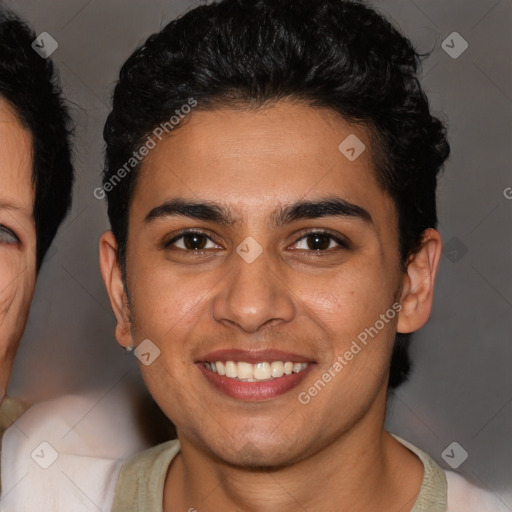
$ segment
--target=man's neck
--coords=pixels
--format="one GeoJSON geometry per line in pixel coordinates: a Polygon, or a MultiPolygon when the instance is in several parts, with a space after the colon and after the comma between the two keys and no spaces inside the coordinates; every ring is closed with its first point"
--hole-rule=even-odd
{"type": "Polygon", "coordinates": [[[182,451],[172,463],[167,476],[164,494],[164,511],[179,510],[198,510],[205,512],[224,510],[284,512],[299,510],[330,512],[350,511],[361,512],[380,510],[399,510],[407,512],[412,508],[420,489],[423,476],[423,466],[419,458],[383,430],[383,421],[377,425],[374,418],[365,418],[355,427],[318,451],[303,460],[278,469],[246,469],[216,462],[185,440],[182,444],[182,451]]]}

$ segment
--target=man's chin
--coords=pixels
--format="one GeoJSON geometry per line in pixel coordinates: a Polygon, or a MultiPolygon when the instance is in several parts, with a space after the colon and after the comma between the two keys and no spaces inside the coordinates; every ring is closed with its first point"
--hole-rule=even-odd
{"type": "Polygon", "coordinates": [[[292,446],[286,447],[286,440],[260,441],[247,439],[244,444],[242,441],[240,449],[232,445],[222,447],[214,446],[210,446],[209,450],[214,457],[223,463],[233,468],[251,470],[264,470],[268,471],[290,466],[305,457],[302,449],[300,453],[296,453],[292,446]]]}

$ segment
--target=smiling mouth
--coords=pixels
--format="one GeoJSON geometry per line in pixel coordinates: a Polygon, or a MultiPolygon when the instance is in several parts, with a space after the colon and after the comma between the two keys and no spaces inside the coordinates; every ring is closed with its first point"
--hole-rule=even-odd
{"type": "Polygon", "coordinates": [[[309,363],[299,363],[288,361],[259,362],[254,364],[248,362],[236,361],[226,361],[203,362],[204,367],[211,372],[237,381],[248,382],[260,382],[278,379],[284,376],[299,373],[303,371],[308,367],[309,363]]]}

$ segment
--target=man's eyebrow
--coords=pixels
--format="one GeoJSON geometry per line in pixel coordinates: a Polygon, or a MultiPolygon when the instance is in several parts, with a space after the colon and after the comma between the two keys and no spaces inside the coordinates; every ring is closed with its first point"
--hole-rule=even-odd
{"type": "Polygon", "coordinates": [[[157,219],[172,216],[183,216],[195,219],[213,222],[231,226],[237,223],[237,219],[227,210],[222,206],[216,203],[208,201],[200,202],[194,202],[181,199],[171,199],[152,209],[145,217],[145,222],[148,223],[157,219]]]}
{"type": "MultiPolygon", "coordinates": [[[[369,212],[363,208],[338,197],[331,197],[318,200],[301,201],[284,206],[272,215],[273,224],[277,227],[300,220],[321,218],[330,216],[358,218],[372,225],[373,220],[369,212]]],[[[160,218],[175,216],[182,216],[194,219],[213,222],[232,227],[241,221],[222,205],[211,201],[195,202],[176,198],[166,201],[153,209],[145,216],[145,224],[160,218]]]]}
{"type": "Polygon", "coordinates": [[[356,205],[338,197],[331,197],[323,199],[308,201],[302,201],[282,207],[274,216],[274,225],[279,226],[284,225],[298,220],[313,219],[333,216],[334,217],[347,217],[358,218],[369,224],[373,223],[372,217],[368,211],[360,206],[356,205]]]}

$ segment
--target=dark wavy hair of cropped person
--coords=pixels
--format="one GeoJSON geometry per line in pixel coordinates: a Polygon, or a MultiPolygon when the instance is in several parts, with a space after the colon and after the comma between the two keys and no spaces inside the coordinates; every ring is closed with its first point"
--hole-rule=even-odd
{"type": "MultiPolygon", "coordinates": [[[[446,131],[441,121],[431,114],[428,101],[417,78],[422,57],[411,44],[389,21],[361,2],[336,0],[225,0],[217,3],[198,7],[170,23],[136,50],[122,67],[113,97],[113,108],[104,127],[104,138],[107,144],[103,184],[108,183],[152,130],[171,116],[192,96],[198,103],[196,109],[255,108],[283,99],[301,101],[310,106],[331,109],[349,122],[365,125],[372,137],[375,172],[381,187],[392,197],[398,213],[401,263],[405,271],[409,257],[419,249],[424,230],[437,226],[436,195],[437,177],[449,153],[446,131]]],[[[107,192],[108,212],[112,230],[117,240],[119,263],[124,276],[129,207],[137,179],[137,167],[107,192]]],[[[411,365],[408,353],[409,335],[397,333],[391,362],[389,389],[394,389],[407,379],[411,365]]]]}
{"type": "Polygon", "coordinates": [[[74,177],[71,159],[71,141],[74,129],[52,61],[48,58],[42,58],[32,47],[32,43],[36,38],[34,31],[11,11],[0,6],[0,94],[12,107],[21,125],[31,133],[33,153],[33,169],[32,178],[35,189],[35,199],[33,213],[36,235],[36,270],[39,271],[45,255],[70,207],[74,177]]]}

